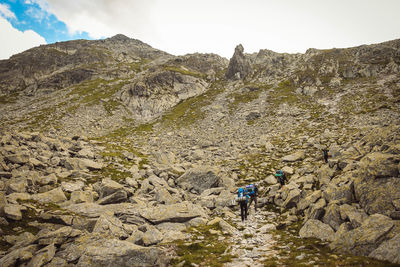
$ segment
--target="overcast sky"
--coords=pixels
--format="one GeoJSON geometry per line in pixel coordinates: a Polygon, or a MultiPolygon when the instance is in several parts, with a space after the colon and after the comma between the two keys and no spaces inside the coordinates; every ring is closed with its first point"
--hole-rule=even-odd
{"type": "Polygon", "coordinates": [[[400,38],[400,0],[217,0],[37,0],[0,0],[0,59],[4,59],[14,54],[41,44],[82,38],[89,39],[107,38],[120,33],[147,43],[154,47],[175,55],[198,52],[216,53],[227,58],[231,58],[235,45],[242,43],[247,53],[257,52],[261,49],[268,49],[278,52],[304,52],[309,48],[340,48],[381,42],[400,38]]]}

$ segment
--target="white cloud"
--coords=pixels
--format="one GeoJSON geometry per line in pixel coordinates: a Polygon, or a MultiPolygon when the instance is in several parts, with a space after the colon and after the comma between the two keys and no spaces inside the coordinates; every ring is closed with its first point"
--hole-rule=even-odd
{"type": "Polygon", "coordinates": [[[379,42],[399,38],[400,18],[397,13],[400,8],[400,0],[367,0],[304,0],[300,1],[296,0],[201,0],[79,0],[70,1],[60,0],[30,0],[35,2],[66,24],[70,33],[86,31],[93,38],[109,37],[118,33],[139,39],[155,47],[173,54],[181,54],[193,52],[213,52],[230,58],[236,45],[242,42],[246,52],[256,52],[260,49],[269,49],[279,52],[303,52],[310,47],[321,48],[346,47],[379,42]]]}
{"type": "Polygon", "coordinates": [[[0,59],[8,59],[11,55],[22,52],[28,49],[41,44],[47,44],[44,38],[35,32],[31,30],[29,30],[22,32],[12,27],[12,25],[4,18],[0,17],[0,40],[1,46],[0,55],[0,59]]]}
{"type": "Polygon", "coordinates": [[[10,10],[8,5],[6,4],[1,4],[0,2],[0,16],[4,18],[15,19],[16,19],[16,17],[14,13],[10,10]]]}

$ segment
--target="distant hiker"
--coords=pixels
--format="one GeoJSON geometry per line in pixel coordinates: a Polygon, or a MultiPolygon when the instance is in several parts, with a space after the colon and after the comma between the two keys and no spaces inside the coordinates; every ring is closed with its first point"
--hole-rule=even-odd
{"type": "Polygon", "coordinates": [[[254,201],[255,205],[254,203],[255,209],[255,213],[257,210],[257,202],[258,188],[256,184],[251,184],[246,186],[247,195],[251,198],[250,199],[248,206],[248,210],[249,210],[252,203],[254,201]]]}
{"type": "Polygon", "coordinates": [[[249,196],[248,196],[243,188],[239,188],[238,190],[238,194],[237,198],[236,198],[240,205],[241,213],[241,218],[242,222],[245,220],[247,220],[247,205],[249,196]]]}
{"type": "Polygon", "coordinates": [[[326,164],[327,162],[328,164],[328,152],[329,150],[325,148],[323,150],[322,148],[323,156],[326,164]]]}
{"type": "Polygon", "coordinates": [[[285,183],[286,177],[285,173],[281,170],[277,170],[275,174],[276,177],[278,181],[281,185],[282,187],[285,183]]]}

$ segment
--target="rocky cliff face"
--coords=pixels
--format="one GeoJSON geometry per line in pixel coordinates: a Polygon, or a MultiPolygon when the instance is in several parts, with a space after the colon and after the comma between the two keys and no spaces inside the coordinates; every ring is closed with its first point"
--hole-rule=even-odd
{"type": "Polygon", "coordinates": [[[114,266],[156,266],[196,264],[234,266],[253,265],[289,265],[294,262],[307,265],[386,265],[388,261],[399,264],[400,207],[399,203],[400,143],[400,40],[380,44],[343,49],[320,50],[310,49],[304,54],[282,54],[267,50],[247,55],[239,45],[230,61],[213,54],[193,54],[177,57],[152,48],[140,41],[118,35],[108,39],[95,41],[79,40],[34,48],[0,63],[1,96],[0,101],[0,266],[63,266],[87,265],[114,266]],[[255,182],[259,185],[258,211],[251,209],[247,224],[241,224],[236,205],[232,204],[236,187],[255,182]],[[279,169],[285,170],[288,179],[284,187],[280,187],[272,173],[279,169]],[[322,148],[329,150],[327,163],[322,156],[322,148]]]}

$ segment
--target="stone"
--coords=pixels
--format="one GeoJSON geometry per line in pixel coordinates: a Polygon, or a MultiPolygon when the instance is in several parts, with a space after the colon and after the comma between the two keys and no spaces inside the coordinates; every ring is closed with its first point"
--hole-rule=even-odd
{"type": "Polygon", "coordinates": [[[64,193],[60,187],[57,188],[44,193],[36,194],[35,194],[30,197],[34,200],[39,202],[43,204],[48,203],[58,203],[62,202],[67,201],[67,199],[64,193]]]}
{"type": "Polygon", "coordinates": [[[88,191],[72,191],[70,200],[71,202],[76,204],[81,203],[86,203],[84,202],[92,203],[93,201],[93,193],[88,191]]]}
{"type": "Polygon", "coordinates": [[[285,174],[289,174],[290,175],[294,174],[294,169],[288,166],[286,166],[282,168],[282,170],[285,174]]]}
{"type": "Polygon", "coordinates": [[[318,169],[317,174],[317,178],[321,186],[327,186],[330,182],[332,178],[334,175],[335,170],[331,168],[327,165],[323,165],[318,169]]]}
{"type": "Polygon", "coordinates": [[[51,261],[54,257],[56,252],[56,248],[53,243],[41,249],[36,252],[35,253],[32,259],[28,264],[29,267],[31,266],[34,267],[38,266],[39,267],[44,265],[51,261]]]}
{"type": "Polygon", "coordinates": [[[47,176],[43,176],[39,178],[37,182],[41,185],[52,185],[56,184],[58,180],[57,176],[53,173],[54,174],[51,174],[47,176]]]}
{"type": "Polygon", "coordinates": [[[218,223],[221,229],[224,234],[232,235],[237,231],[235,227],[234,227],[224,220],[220,220],[219,223],[218,223]]]}
{"type": "Polygon", "coordinates": [[[318,220],[313,219],[309,219],[303,226],[300,230],[298,235],[302,238],[316,238],[320,239],[324,241],[331,241],[333,240],[334,232],[332,228],[328,225],[318,220]]]}
{"type": "Polygon", "coordinates": [[[38,249],[38,245],[30,245],[25,247],[14,250],[4,256],[4,257],[0,258],[0,266],[5,267],[9,267],[16,266],[20,262],[26,262],[32,259],[33,255],[38,249]]]}
{"type": "Polygon", "coordinates": [[[167,189],[163,187],[157,187],[155,191],[156,191],[155,198],[158,203],[163,204],[168,204],[166,205],[173,204],[179,202],[179,200],[171,195],[167,189]]]}
{"type": "Polygon", "coordinates": [[[153,227],[149,228],[144,234],[142,238],[143,243],[145,246],[149,246],[157,244],[163,240],[163,234],[157,229],[153,227]]]}
{"type": "Polygon", "coordinates": [[[68,226],[64,226],[54,231],[49,231],[39,232],[37,236],[37,240],[38,244],[42,245],[57,244],[62,244],[66,242],[68,240],[73,239],[81,235],[83,233],[79,230],[71,228],[73,227],[68,226]]]}
{"type": "Polygon", "coordinates": [[[303,151],[298,151],[294,153],[286,156],[281,159],[282,161],[287,162],[294,162],[302,160],[305,158],[305,152],[303,151]]]}
{"type": "Polygon", "coordinates": [[[271,152],[273,151],[275,147],[274,146],[271,142],[267,141],[269,142],[265,143],[265,147],[264,145],[266,152],[271,152]]]}
{"type": "Polygon", "coordinates": [[[276,230],[276,226],[273,224],[267,224],[263,225],[260,229],[259,227],[259,233],[261,234],[265,234],[271,231],[272,231],[276,230]]]}
{"type": "Polygon", "coordinates": [[[91,171],[100,170],[104,167],[104,164],[85,158],[67,158],[62,160],[61,164],[68,170],[87,170],[91,171]]]}
{"type": "Polygon", "coordinates": [[[130,236],[124,227],[122,222],[118,219],[116,217],[105,214],[104,214],[99,217],[99,218],[96,223],[93,230],[93,233],[99,233],[104,234],[113,238],[124,239],[126,239],[130,236]]]}
{"type": "Polygon", "coordinates": [[[399,264],[400,264],[400,235],[397,235],[391,239],[385,241],[377,248],[371,252],[368,256],[382,261],[388,261],[392,263],[399,264]]]}
{"type": "Polygon", "coordinates": [[[296,207],[297,204],[300,198],[301,192],[299,189],[295,188],[296,189],[291,190],[288,195],[285,201],[284,200],[283,206],[288,209],[293,208],[291,207],[296,207]]]}
{"type": "Polygon", "coordinates": [[[321,190],[317,190],[315,191],[306,197],[301,199],[300,200],[298,204],[297,203],[297,208],[300,210],[304,210],[309,207],[309,206],[317,201],[322,196],[322,192],[321,190]]]}
{"type": "Polygon", "coordinates": [[[331,202],[333,203],[329,203],[327,207],[325,208],[325,212],[323,217],[322,220],[325,223],[329,225],[336,231],[338,230],[340,226],[340,225],[345,221],[341,219],[340,210],[340,209],[337,203],[331,202]]]}
{"type": "Polygon", "coordinates": [[[177,184],[189,191],[193,190],[200,194],[205,190],[211,188],[218,187],[221,179],[216,173],[216,171],[213,167],[202,166],[191,169],[186,172],[176,180],[177,184]]]}
{"type": "Polygon", "coordinates": [[[349,182],[339,186],[337,186],[331,183],[328,186],[324,191],[323,195],[327,202],[330,202],[338,200],[342,203],[352,203],[354,202],[354,198],[353,193],[354,189],[353,182],[349,182]]]}
{"type": "Polygon", "coordinates": [[[29,154],[23,153],[19,153],[21,154],[15,154],[7,155],[5,158],[5,160],[14,164],[21,164],[19,165],[25,164],[29,162],[29,154]]]}
{"type": "Polygon", "coordinates": [[[78,267],[97,266],[108,266],[131,267],[146,267],[155,266],[166,267],[168,263],[167,257],[161,249],[153,247],[144,247],[136,245],[130,242],[116,239],[104,239],[85,245],[85,250],[83,254],[79,259],[77,265],[78,267]]]}
{"type": "Polygon", "coordinates": [[[125,202],[128,198],[127,193],[125,190],[118,190],[112,194],[98,200],[97,203],[101,205],[105,205],[109,204],[125,202]]]}
{"type": "Polygon", "coordinates": [[[264,182],[265,182],[270,185],[278,184],[277,183],[277,179],[272,175],[267,176],[264,180],[264,182]]]}
{"type": "Polygon", "coordinates": [[[349,220],[353,227],[354,228],[356,228],[360,226],[363,222],[365,220],[369,217],[368,216],[363,210],[358,210],[356,207],[348,205],[349,204],[344,204],[339,207],[340,216],[342,220],[347,221],[345,220],[349,220]]]}
{"type": "Polygon", "coordinates": [[[4,178],[8,179],[12,177],[12,173],[8,172],[0,171],[0,178],[4,178]]]}
{"type": "Polygon", "coordinates": [[[4,212],[7,218],[18,221],[22,219],[22,211],[21,213],[22,206],[21,206],[17,204],[6,204],[4,207],[4,212]]]}
{"type": "Polygon", "coordinates": [[[389,232],[394,226],[393,220],[386,216],[379,214],[375,214],[364,220],[361,226],[349,231],[345,231],[339,235],[335,235],[335,239],[333,241],[330,245],[330,248],[337,252],[347,253],[349,252],[355,255],[362,256],[367,256],[373,251],[378,248],[385,238],[389,232]]]}
{"type": "Polygon", "coordinates": [[[306,213],[305,214],[306,219],[315,219],[320,220],[324,214],[324,209],[326,205],[326,202],[324,198],[320,198],[316,203],[310,205],[306,213]]]}
{"type": "Polygon", "coordinates": [[[102,180],[100,186],[100,191],[99,193],[101,198],[105,197],[123,189],[123,185],[119,184],[119,183],[112,180],[108,178],[106,178],[102,180]]]}
{"type": "Polygon", "coordinates": [[[61,184],[61,188],[66,192],[71,192],[82,190],[82,189],[85,185],[84,182],[80,181],[72,182],[64,182],[64,180],[61,184]]]}
{"type": "Polygon", "coordinates": [[[399,173],[398,165],[400,160],[400,158],[398,155],[386,154],[378,152],[374,152],[367,155],[361,159],[360,164],[360,168],[365,174],[365,176],[374,177],[396,177],[399,173]]]}
{"type": "Polygon", "coordinates": [[[165,222],[185,222],[197,217],[206,217],[204,210],[200,207],[189,202],[186,201],[184,202],[168,205],[159,205],[155,207],[151,207],[139,210],[139,212],[142,217],[154,224],[157,224],[165,222]]]}

